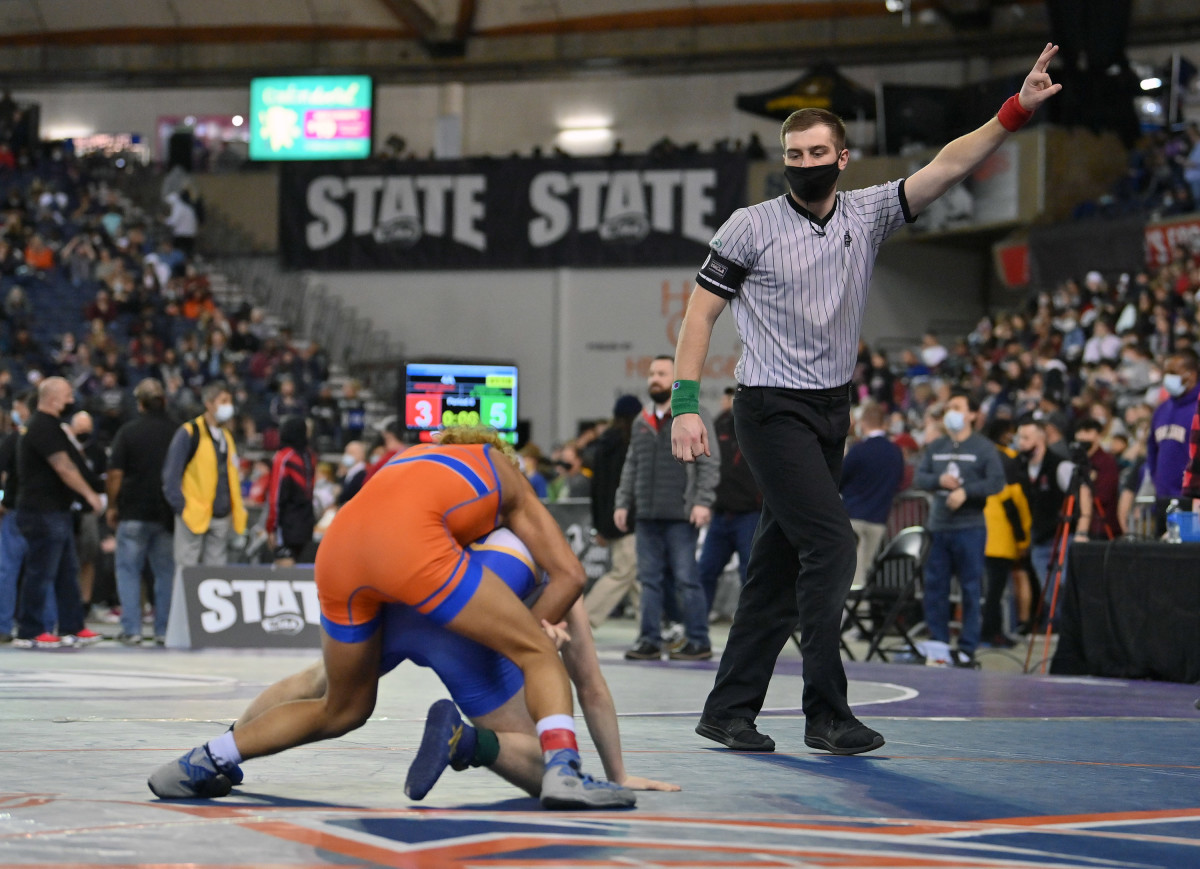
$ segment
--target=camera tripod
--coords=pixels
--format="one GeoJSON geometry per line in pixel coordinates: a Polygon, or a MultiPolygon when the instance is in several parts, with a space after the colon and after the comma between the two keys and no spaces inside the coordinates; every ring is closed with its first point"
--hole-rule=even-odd
{"type": "MultiPolygon", "coordinates": [[[[1066,555],[1070,540],[1072,526],[1080,519],[1077,513],[1080,501],[1080,490],[1085,487],[1080,474],[1081,467],[1088,467],[1086,461],[1074,463],[1074,468],[1055,531],[1049,567],[1041,589],[1038,603],[1032,616],[1032,622],[1036,627],[1045,608],[1047,594],[1051,595],[1043,641],[1043,652],[1048,651],[1058,604],[1059,593],[1065,573],[1066,555]]],[[[1103,522],[1106,534],[1111,541],[1113,535],[1107,523],[1105,513],[1096,498],[1091,497],[1091,505],[1103,522]]],[[[1030,673],[1033,650],[1037,640],[1037,632],[1032,630],[1023,672],[1030,673]]],[[[1044,656],[1040,663],[1041,673],[1045,675],[1048,663],[1048,656],[1044,656]]],[[[1088,529],[1081,527],[1080,532],[1087,533],[1088,529]]],[[[1091,486],[1086,486],[1091,495],[1091,486]]]]}

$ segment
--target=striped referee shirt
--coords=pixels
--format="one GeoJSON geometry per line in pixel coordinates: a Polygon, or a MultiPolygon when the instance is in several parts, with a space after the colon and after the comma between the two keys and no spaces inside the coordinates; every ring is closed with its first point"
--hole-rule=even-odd
{"type": "Polygon", "coordinates": [[[901,180],[837,194],[833,211],[820,221],[786,195],[735,211],[710,242],[710,252],[697,276],[697,284],[729,301],[743,349],[734,374],[742,385],[822,390],[847,384],[852,377],[869,283],[880,244],[905,222],[912,222],[901,180]]]}

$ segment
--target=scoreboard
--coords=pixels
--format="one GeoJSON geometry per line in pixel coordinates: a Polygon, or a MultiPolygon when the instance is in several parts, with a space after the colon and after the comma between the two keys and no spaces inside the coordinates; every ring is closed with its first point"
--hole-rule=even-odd
{"type": "Polygon", "coordinates": [[[515,365],[412,362],[405,366],[404,414],[407,428],[411,431],[428,432],[455,425],[483,425],[492,427],[510,439],[514,436],[517,424],[518,371],[515,365]]]}

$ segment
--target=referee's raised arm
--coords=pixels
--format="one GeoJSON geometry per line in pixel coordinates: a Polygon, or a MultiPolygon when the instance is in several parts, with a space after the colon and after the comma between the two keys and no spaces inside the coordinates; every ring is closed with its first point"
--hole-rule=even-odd
{"type": "Polygon", "coordinates": [[[706,426],[698,413],[698,398],[699,382],[709,347],[713,326],[726,305],[726,300],[697,285],[693,291],[680,329],[675,356],[676,379],[672,392],[672,449],[674,457],[680,462],[693,462],[698,455],[711,455],[706,426]]]}
{"type": "Polygon", "coordinates": [[[1058,46],[1048,42],[1024,82],[1019,92],[1008,100],[995,115],[979,128],[956,139],[945,146],[931,162],[906,179],[904,190],[911,213],[915,216],[952,187],[966,178],[1014,132],[1020,129],[1043,103],[1062,89],[1062,84],[1053,83],[1047,70],[1049,62],[1058,53],[1058,46]]]}

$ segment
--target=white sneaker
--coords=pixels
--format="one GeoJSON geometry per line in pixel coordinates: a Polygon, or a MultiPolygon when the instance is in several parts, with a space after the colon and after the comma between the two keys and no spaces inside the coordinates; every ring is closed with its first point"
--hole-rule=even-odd
{"type": "Polygon", "coordinates": [[[944,667],[950,667],[954,665],[949,644],[933,640],[929,640],[924,643],[921,651],[925,658],[925,666],[944,667]]]}

